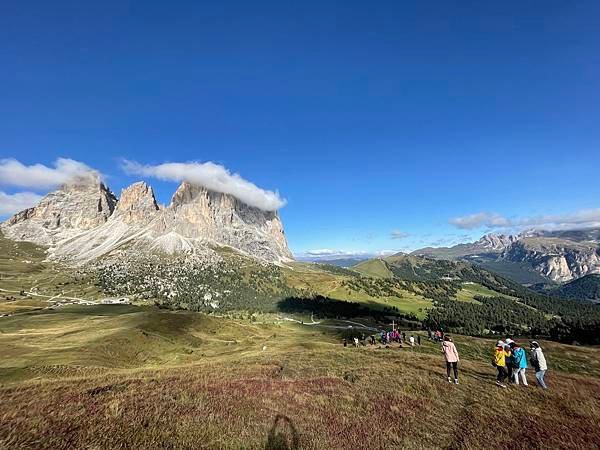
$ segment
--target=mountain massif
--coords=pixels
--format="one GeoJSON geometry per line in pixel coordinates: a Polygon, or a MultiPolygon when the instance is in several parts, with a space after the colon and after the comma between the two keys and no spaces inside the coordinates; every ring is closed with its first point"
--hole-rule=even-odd
{"type": "Polygon", "coordinates": [[[287,245],[282,223],[276,211],[265,211],[244,203],[232,195],[213,191],[184,181],[174,194],[168,207],[157,204],[152,188],[143,182],[136,183],[123,190],[119,199],[100,181],[85,179],[66,184],[43,198],[38,205],[15,215],[0,225],[1,232],[10,240],[27,241],[48,246],[50,258],[74,264],[81,264],[109,255],[128,252],[153,251],[171,254],[184,252],[197,254],[211,251],[216,247],[229,247],[241,253],[263,261],[276,262],[291,260],[292,256],[287,245]]]}
{"type": "Polygon", "coordinates": [[[440,248],[426,248],[417,250],[412,254],[440,259],[467,260],[525,284],[556,283],[564,283],[587,275],[600,273],[600,229],[590,229],[586,230],[550,231],[532,231],[513,236],[489,234],[472,243],[440,248]]]}

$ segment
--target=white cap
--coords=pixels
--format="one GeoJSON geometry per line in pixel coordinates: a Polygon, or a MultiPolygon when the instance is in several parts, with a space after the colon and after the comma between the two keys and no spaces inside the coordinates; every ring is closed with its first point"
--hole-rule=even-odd
{"type": "Polygon", "coordinates": [[[500,340],[497,342],[497,346],[500,347],[504,347],[504,343],[505,345],[504,341],[500,340]]]}
{"type": "Polygon", "coordinates": [[[512,339],[508,338],[505,340],[506,345],[507,344],[510,344],[514,342],[512,339]]]}

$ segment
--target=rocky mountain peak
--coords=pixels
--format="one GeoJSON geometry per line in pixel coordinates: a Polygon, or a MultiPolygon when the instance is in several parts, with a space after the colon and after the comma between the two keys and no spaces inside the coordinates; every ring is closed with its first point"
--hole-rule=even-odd
{"type": "Polygon", "coordinates": [[[101,182],[89,183],[78,182],[63,186],[46,196],[36,207],[23,211],[0,226],[7,237],[17,240],[25,240],[53,246],[51,256],[66,261],[86,262],[122,248],[139,250],[146,249],[169,253],[180,252],[201,252],[221,246],[228,246],[255,258],[273,262],[292,259],[283,230],[283,226],[277,212],[263,210],[247,205],[232,195],[209,190],[204,187],[183,181],[176,191],[168,208],[160,208],[151,187],[143,182],[135,183],[123,190],[119,201],[101,182]]]}
{"type": "Polygon", "coordinates": [[[477,242],[481,247],[486,248],[493,250],[502,250],[509,246],[518,240],[518,237],[511,235],[506,235],[502,234],[498,235],[491,233],[485,235],[481,238],[477,242]]]}
{"type": "Polygon", "coordinates": [[[143,182],[137,182],[122,190],[115,212],[115,216],[117,216],[127,223],[146,223],[153,219],[159,209],[152,187],[143,182]]]}
{"type": "Polygon", "coordinates": [[[173,195],[171,200],[170,207],[176,207],[183,204],[190,203],[198,193],[200,189],[199,187],[193,184],[186,181],[183,181],[179,186],[173,195]]]}
{"type": "Polygon", "coordinates": [[[34,207],[18,213],[1,225],[2,232],[11,239],[31,241],[46,245],[51,245],[60,240],[70,237],[80,231],[94,228],[106,222],[114,211],[117,200],[113,193],[98,179],[84,179],[63,185],[57,190],[48,194],[34,207]]]}

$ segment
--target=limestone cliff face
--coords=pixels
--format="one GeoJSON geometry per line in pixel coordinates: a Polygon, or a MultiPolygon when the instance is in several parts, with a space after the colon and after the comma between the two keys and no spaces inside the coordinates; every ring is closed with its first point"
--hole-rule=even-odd
{"type": "Polygon", "coordinates": [[[146,250],[170,253],[181,252],[201,253],[215,246],[228,246],[252,257],[271,262],[278,262],[292,259],[283,230],[283,226],[277,212],[265,211],[245,204],[232,195],[216,192],[185,182],[181,184],[175,193],[169,206],[163,209],[157,204],[152,188],[145,183],[138,182],[123,190],[118,201],[103,184],[68,186],[48,195],[35,207],[17,214],[2,225],[2,230],[7,237],[18,240],[25,240],[51,246],[50,256],[57,259],[81,263],[98,258],[116,251],[123,252],[146,250]]]}
{"type": "Polygon", "coordinates": [[[117,200],[113,193],[100,181],[83,181],[65,185],[44,197],[37,206],[25,210],[15,215],[1,225],[0,227],[5,236],[12,239],[30,241],[45,245],[52,245],[79,232],[97,227],[106,222],[113,213],[117,200]]]}
{"type": "Polygon", "coordinates": [[[292,258],[284,233],[282,224],[277,212],[265,211],[247,205],[231,195],[207,190],[203,187],[184,182],[180,186],[175,193],[169,206],[163,211],[162,220],[155,224],[159,233],[171,231],[189,238],[204,238],[239,249],[252,255],[258,255],[261,259],[274,260],[292,258]]]}
{"type": "Polygon", "coordinates": [[[525,237],[514,243],[503,252],[502,257],[510,261],[519,262],[529,262],[535,270],[550,279],[557,282],[564,282],[590,274],[600,273],[600,247],[594,242],[589,241],[577,242],[563,239],[548,237],[525,237]]]}
{"type": "Polygon", "coordinates": [[[119,219],[126,223],[133,224],[146,224],[155,219],[157,210],[159,212],[159,207],[156,201],[153,190],[150,186],[143,182],[137,182],[122,191],[114,213],[114,217],[119,219]]]}

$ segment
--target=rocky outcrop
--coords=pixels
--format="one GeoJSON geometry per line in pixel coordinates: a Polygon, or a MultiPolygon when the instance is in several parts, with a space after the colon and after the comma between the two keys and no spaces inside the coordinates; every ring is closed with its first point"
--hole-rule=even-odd
{"type": "Polygon", "coordinates": [[[54,245],[62,240],[73,236],[83,231],[97,227],[105,223],[113,213],[117,200],[113,193],[99,180],[70,183],[47,195],[40,201],[38,205],[18,213],[2,224],[0,228],[6,237],[15,240],[31,241],[44,245],[54,245]]]}
{"type": "Polygon", "coordinates": [[[508,235],[498,235],[489,233],[485,235],[480,239],[474,243],[474,246],[478,247],[481,249],[497,251],[501,251],[503,250],[518,240],[518,236],[508,235]]]}
{"type": "Polygon", "coordinates": [[[515,271],[531,270],[533,274],[555,282],[566,282],[589,274],[600,273],[600,230],[594,229],[584,230],[563,230],[557,231],[529,230],[517,235],[502,235],[488,234],[473,243],[460,244],[452,247],[428,248],[417,250],[412,254],[432,257],[438,259],[465,260],[477,263],[510,277],[515,277],[515,271]]]}
{"type": "Polygon", "coordinates": [[[600,249],[595,242],[578,242],[550,237],[526,237],[515,242],[502,253],[501,258],[515,262],[527,262],[538,272],[550,280],[557,282],[566,282],[590,274],[600,273],[600,249]]]}
{"type": "Polygon", "coordinates": [[[1,226],[7,237],[18,240],[26,240],[50,246],[49,254],[53,258],[76,263],[84,263],[114,253],[149,251],[170,253],[191,252],[198,254],[210,252],[211,248],[227,246],[255,258],[271,262],[285,261],[292,259],[283,230],[283,225],[276,211],[266,211],[247,205],[232,195],[216,192],[185,182],[180,185],[167,208],[157,204],[152,188],[145,183],[138,182],[123,190],[118,201],[104,185],[92,186],[65,187],[45,197],[39,205],[16,215],[1,226]]]}
{"type": "Polygon", "coordinates": [[[284,233],[282,224],[277,212],[271,211],[264,211],[258,208],[249,206],[230,194],[225,194],[208,190],[203,187],[184,182],[179,187],[173,196],[171,203],[163,212],[162,219],[155,224],[156,231],[161,234],[171,231],[188,238],[202,238],[239,249],[251,255],[257,255],[262,259],[275,260],[292,258],[284,233]]]}
{"type": "Polygon", "coordinates": [[[117,217],[124,222],[130,224],[146,224],[154,219],[157,211],[159,211],[159,207],[156,201],[153,190],[150,186],[143,182],[137,182],[122,191],[113,217],[117,217]]]}
{"type": "Polygon", "coordinates": [[[456,260],[483,255],[487,257],[493,256],[494,257],[501,253],[503,250],[518,240],[518,236],[508,235],[504,235],[486,234],[475,242],[459,244],[451,247],[429,247],[416,250],[410,254],[417,256],[423,256],[437,259],[456,260]]]}

